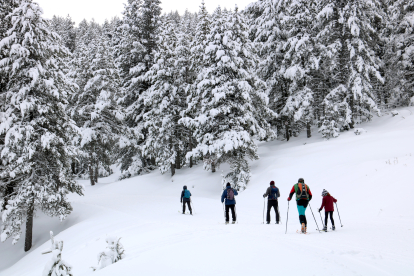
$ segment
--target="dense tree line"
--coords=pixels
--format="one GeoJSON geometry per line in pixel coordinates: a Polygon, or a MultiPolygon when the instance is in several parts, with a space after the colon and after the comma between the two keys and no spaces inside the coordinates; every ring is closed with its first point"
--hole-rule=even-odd
{"type": "Polygon", "coordinates": [[[258,0],[243,10],[218,8],[210,15],[202,1],[198,13],[162,13],[160,0],[128,0],[121,18],[114,18],[101,24],[84,20],[76,27],[70,16],[44,20],[40,7],[30,0],[3,0],[0,6],[0,183],[3,217],[1,239],[19,240],[22,222],[26,221],[26,249],[30,249],[32,220],[36,209],[63,219],[72,211],[66,195],[71,192],[82,194],[82,188],[73,180],[75,176],[88,177],[93,186],[100,176],[110,175],[112,163],[120,165],[123,179],[157,169],[173,174],[179,169],[200,163],[213,172],[225,162],[232,168],[224,178],[239,190],[244,190],[250,178],[249,160],[259,159],[256,141],[288,140],[304,131],[311,138],[314,128],[326,139],[333,138],[364,121],[368,121],[385,109],[414,104],[414,3],[406,0],[258,0]]]}

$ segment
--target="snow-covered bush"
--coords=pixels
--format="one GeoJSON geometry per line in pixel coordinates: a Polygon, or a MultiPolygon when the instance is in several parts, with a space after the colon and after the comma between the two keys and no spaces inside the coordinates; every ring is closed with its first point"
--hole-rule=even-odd
{"type": "MultiPolygon", "coordinates": [[[[52,258],[47,264],[45,267],[42,275],[45,276],[72,276],[73,274],[71,273],[72,267],[67,263],[62,260],[61,255],[63,247],[63,241],[55,241],[54,238],[52,230],[50,233],[51,243],[51,248],[52,258]]],[[[49,253],[51,252],[46,252],[49,253]]]]}
{"type": "Polygon", "coordinates": [[[400,113],[398,111],[394,110],[392,112],[391,110],[391,114],[393,117],[398,115],[400,113]]]}
{"type": "Polygon", "coordinates": [[[364,133],[368,132],[364,129],[362,128],[356,128],[354,132],[356,134],[354,135],[359,135],[363,133],[364,133]]]}
{"type": "Polygon", "coordinates": [[[106,250],[103,251],[98,254],[98,267],[92,267],[93,271],[98,270],[103,268],[111,264],[115,263],[124,258],[125,254],[125,251],[123,246],[120,242],[121,238],[113,237],[107,237],[106,242],[107,242],[107,246],[106,250]]]}
{"type": "Polygon", "coordinates": [[[335,120],[324,120],[323,123],[318,132],[320,132],[321,133],[323,138],[327,139],[327,140],[331,138],[335,138],[339,136],[340,129],[339,129],[337,124],[335,120]]]}

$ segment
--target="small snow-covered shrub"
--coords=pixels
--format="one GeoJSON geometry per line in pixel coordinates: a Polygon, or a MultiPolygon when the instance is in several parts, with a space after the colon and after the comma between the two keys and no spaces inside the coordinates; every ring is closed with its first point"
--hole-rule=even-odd
{"type": "Polygon", "coordinates": [[[364,133],[368,132],[364,129],[362,128],[356,128],[354,132],[356,134],[354,135],[359,135],[363,133],[364,133]]]}
{"type": "Polygon", "coordinates": [[[121,245],[120,240],[122,238],[113,237],[108,237],[106,240],[107,244],[107,248],[103,251],[98,254],[98,267],[92,267],[93,271],[98,270],[103,268],[111,264],[115,263],[124,258],[125,254],[125,251],[122,244],[121,245]]]}
{"type": "Polygon", "coordinates": [[[45,267],[42,275],[45,276],[71,276],[73,275],[71,271],[72,267],[61,259],[61,255],[63,247],[63,241],[55,241],[53,236],[53,232],[51,230],[50,234],[51,242],[52,243],[51,247],[51,251],[47,252],[48,253],[52,253],[52,258],[47,264],[45,267]]]}
{"type": "Polygon", "coordinates": [[[393,117],[399,115],[399,112],[395,110],[394,110],[390,112],[392,113],[391,114],[393,117]]]}
{"type": "Polygon", "coordinates": [[[339,132],[340,132],[339,128],[335,120],[324,120],[322,125],[318,131],[319,132],[323,135],[321,136],[327,140],[331,138],[335,138],[339,136],[339,132]]]}

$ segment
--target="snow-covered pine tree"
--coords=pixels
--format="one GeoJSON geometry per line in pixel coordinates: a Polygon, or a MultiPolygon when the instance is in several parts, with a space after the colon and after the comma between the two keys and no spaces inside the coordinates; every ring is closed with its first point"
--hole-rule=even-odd
{"type": "MultiPolygon", "coordinates": [[[[20,0],[5,0],[0,2],[0,41],[7,36],[7,32],[12,26],[12,18],[8,15],[12,13],[13,10],[19,6],[20,0]]],[[[0,198],[3,202],[0,207],[0,211],[5,209],[9,195],[13,192],[13,188],[11,183],[6,185],[7,180],[0,178],[0,198]]],[[[0,96],[7,91],[8,76],[5,71],[0,70],[0,96]]],[[[0,132],[0,154],[4,146],[5,140],[5,133],[0,132]]],[[[7,108],[5,104],[0,104],[0,123],[3,118],[3,113],[7,108]]],[[[0,49],[0,62],[6,57],[7,51],[0,49]]],[[[4,168],[1,158],[0,159],[0,176],[4,168]]]]}
{"type": "Polygon", "coordinates": [[[109,175],[113,149],[123,128],[122,123],[124,116],[119,107],[117,101],[120,82],[118,71],[115,65],[110,45],[110,37],[104,32],[101,34],[95,34],[95,38],[87,45],[80,43],[75,55],[77,59],[75,63],[76,70],[70,74],[79,86],[79,91],[75,96],[71,112],[81,130],[80,145],[84,157],[88,159],[88,172],[91,185],[95,185],[98,180],[98,175],[109,175]]]}
{"type": "Polygon", "coordinates": [[[146,72],[144,60],[145,54],[145,50],[141,42],[141,12],[142,0],[129,0],[123,12],[123,18],[116,28],[113,39],[114,45],[114,53],[116,64],[120,71],[122,99],[120,99],[126,113],[125,122],[128,128],[123,137],[121,137],[117,154],[118,161],[121,165],[122,176],[120,178],[125,178],[148,171],[148,166],[141,150],[141,145],[144,137],[143,128],[142,109],[143,103],[138,101],[143,90],[133,86],[131,82],[146,72]]]}
{"type": "Polygon", "coordinates": [[[323,102],[325,117],[322,117],[323,122],[320,130],[325,138],[335,137],[340,134],[334,129],[344,128],[345,129],[352,128],[354,123],[358,116],[363,119],[370,120],[374,114],[379,112],[376,102],[377,96],[373,89],[374,78],[383,83],[383,79],[379,71],[379,61],[374,52],[372,43],[376,34],[372,24],[377,16],[378,6],[378,1],[361,1],[353,0],[347,1],[325,0],[320,2],[319,13],[317,17],[318,24],[317,44],[322,45],[321,60],[326,69],[330,71],[331,85],[323,102]],[[334,110],[326,110],[329,108],[334,110]]]}
{"type": "MultiPolygon", "coordinates": [[[[181,22],[183,26],[177,35],[177,46],[175,49],[176,63],[175,65],[179,71],[177,77],[176,82],[178,85],[181,95],[187,97],[181,105],[182,109],[179,116],[183,116],[188,106],[188,102],[187,100],[191,94],[191,85],[194,83],[196,76],[192,62],[192,58],[191,47],[193,36],[195,29],[191,24],[191,18],[186,21],[181,22]]],[[[183,126],[180,136],[181,141],[183,141],[183,149],[177,157],[179,157],[176,161],[176,168],[180,168],[185,161],[186,154],[194,148],[195,144],[191,130],[183,126]]],[[[197,161],[190,156],[189,167],[192,168],[197,161]]]]}
{"type": "MultiPolygon", "coordinates": [[[[282,42],[287,40],[288,35],[282,28],[281,23],[284,18],[289,15],[287,9],[291,2],[282,0],[262,0],[250,5],[245,12],[249,16],[250,22],[249,27],[250,37],[254,40],[259,56],[261,60],[258,66],[258,75],[267,83],[267,94],[269,98],[269,106],[275,113],[280,113],[284,107],[289,96],[290,79],[285,78],[281,70],[282,64],[285,57],[285,53],[282,42]]],[[[285,130],[287,121],[286,118],[279,117],[279,119],[272,118],[268,118],[268,120],[274,128],[278,129],[278,136],[284,137],[289,132],[285,130]]]]}
{"type": "Polygon", "coordinates": [[[76,45],[76,38],[75,21],[74,23],[69,15],[65,18],[58,16],[53,16],[52,20],[51,21],[51,30],[59,34],[62,40],[64,45],[71,51],[69,52],[74,52],[76,45]]]}
{"type": "MultiPolygon", "coordinates": [[[[192,84],[188,86],[187,108],[184,112],[185,116],[189,118],[195,118],[199,112],[201,103],[200,96],[197,91],[197,84],[194,82],[196,77],[204,67],[204,53],[208,43],[207,38],[210,32],[210,16],[205,6],[204,0],[202,0],[199,12],[197,15],[197,24],[195,25],[194,36],[189,31],[190,27],[186,26],[186,35],[192,37],[190,45],[190,66],[188,70],[191,75],[191,80],[186,82],[192,84]]],[[[198,144],[191,133],[189,137],[188,151],[191,151],[198,144]]],[[[192,167],[193,163],[197,162],[198,157],[194,156],[189,156],[189,166],[192,167]]],[[[184,24],[188,24],[186,21],[184,24]]],[[[189,129],[190,133],[191,129],[189,129]]]]}
{"type": "Polygon", "coordinates": [[[197,24],[194,24],[195,19],[195,15],[186,10],[182,18],[180,25],[180,31],[185,33],[191,37],[191,41],[194,38],[196,31],[197,24]]]}
{"type": "Polygon", "coordinates": [[[203,61],[205,49],[207,46],[207,37],[210,32],[210,17],[206,8],[204,0],[202,1],[198,15],[198,23],[195,32],[195,36],[191,44],[191,55],[192,65],[191,69],[197,74],[200,72],[203,67],[203,61]]]}
{"type": "MultiPolygon", "coordinates": [[[[223,18],[221,9],[217,8],[213,14],[211,30],[207,37],[208,44],[205,50],[204,65],[196,80],[197,94],[198,98],[193,98],[200,102],[200,111],[195,118],[186,117],[181,120],[183,124],[194,130],[193,136],[197,140],[198,146],[187,154],[188,159],[191,156],[203,156],[205,167],[214,171],[220,163],[229,162],[232,168],[232,172],[228,176],[235,188],[244,190],[250,177],[249,168],[246,158],[257,159],[257,146],[254,141],[254,137],[261,140],[271,139],[274,135],[264,117],[271,112],[266,106],[268,98],[265,94],[265,83],[258,78],[255,73],[256,66],[251,42],[248,36],[247,27],[242,16],[237,9],[226,18],[223,18]]],[[[194,105],[199,103],[190,103],[194,105]]]]}
{"type": "Polygon", "coordinates": [[[185,151],[189,135],[188,130],[182,125],[177,122],[181,119],[181,113],[186,109],[186,94],[189,81],[191,77],[189,71],[190,64],[189,59],[189,38],[183,33],[181,33],[179,39],[176,33],[174,18],[170,14],[164,21],[162,26],[158,44],[158,51],[155,56],[155,63],[145,75],[145,80],[152,85],[149,88],[143,95],[145,105],[147,111],[144,116],[145,126],[148,133],[143,147],[145,156],[155,158],[157,163],[160,167],[162,173],[171,170],[171,174],[175,175],[175,169],[180,169],[185,161],[185,151]]]}
{"type": "Polygon", "coordinates": [[[314,92],[310,85],[312,81],[311,72],[315,65],[312,29],[316,6],[315,1],[269,0],[261,0],[248,6],[246,13],[250,19],[250,37],[253,38],[262,60],[258,69],[259,74],[267,83],[267,93],[270,99],[269,107],[280,115],[279,119],[268,118],[272,125],[278,129],[278,135],[289,140],[290,133],[296,134],[306,126],[308,130],[308,137],[310,137],[310,127],[313,117],[313,110],[314,92]]]}
{"type": "Polygon", "coordinates": [[[143,116],[146,111],[143,100],[142,93],[148,89],[149,85],[142,76],[150,69],[154,62],[154,55],[157,49],[156,40],[158,36],[161,10],[159,0],[130,0],[125,8],[122,29],[123,27],[123,38],[118,45],[116,52],[118,66],[120,66],[122,71],[122,77],[123,97],[122,102],[125,107],[126,119],[126,123],[129,128],[127,139],[121,139],[121,149],[118,154],[121,165],[121,170],[124,171],[122,178],[145,172],[153,168],[151,164],[155,164],[155,159],[148,162],[147,158],[143,156],[141,146],[145,139],[146,132],[144,127],[143,116]]]}
{"type": "Polygon", "coordinates": [[[6,75],[8,79],[6,92],[0,94],[0,102],[6,107],[0,124],[0,133],[5,135],[5,140],[1,155],[3,166],[0,177],[3,182],[6,178],[6,185],[13,184],[13,189],[2,217],[1,236],[1,242],[12,237],[15,244],[20,238],[22,225],[26,219],[26,230],[25,251],[31,250],[32,242],[33,217],[36,210],[40,209],[49,216],[58,216],[62,221],[73,210],[66,194],[73,193],[82,194],[82,187],[73,180],[70,169],[74,150],[71,144],[71,139],[74,134],[76,126],[66,113],[67,97],[68,92],[73,89],[72,84],[66,79],[62,69],[64,65],[61,59],[69,54],[66,48],[62,45],[58,35],[49,30],[49,22],[42,18],[42,10],[37,4],[30,1],[23,1],[9,16],[12,20],[12,26],[0,43],[0,51],[5,55],[0,64],[0,70],[6,75]]]}
{"type": "MultiPolygon", "coordinates": [[[[68,110],[71,117],[77,124],[78,126],[82,126],[83,120],[81,116],[77,113],[78,98],[83,89],[86,85],[88,80],[93,77],[90,68],[94,54],[95,47],[94,43],[99,40],[96,38],[99,34],[90,26],[86,20],[83,20],[76,29],[77,33],[76,48],[69,61],[68,62],[69,71],[67,75],[78,87],[70,96],[68,110]]],[[[78,149],[76,158],[73,163],[73,168],[72,170],[75,175],[85,178],[89,175],[89,158],[86,153],[82,151],[77,144],[78,149]]]]}
{"type": "Polygon", "coordinates": [[[144,47],[145,51],[145,56],[144,60],[146,68],[146,71],[148,71],[154,63],[154,55],[158,48],[157,46],[157,42],[161,20],[161,0],[143,0],[141,15],[141,42],[144,47]]]}
{"type": "MultiPolygon", "coordinates": [[[[10,15],[14,9],[18,7],[21,0],[5,0],[0,2],[0,41],[7,36],[7,31],[13,26],[11,25],[12,21],[10,15]]],[[[4,73],[0,71],[0,94],[6,91],[6,85],[8,81],[5,74],[4,73]]],[[[4,51],[0,51],[0,59],[1,61],[4,57],[5,59],[6,52],[4,51]]],[[[2,105],[1,107],[0,105],[0,113],[2,108],[6,107],[2,105]]],[[[0,139],[0,145],[2,144],[0,139]]]]}
{"type": "Polygon", "coordinates": [[[279,1],[279,10],[284,11],[284,17],[279,21],[280,26],[284,33],[280,41],[280,50],[283,55],[280,65],[278,83],[284,83],[287,87],[287,91],[279,91],[279,93],[286,93],[282,97],[281,105],[282,109],[278,111],[285,126],[286,137],[289,139],[290,131],[293,135],[297,135],[303,128],[307,127],[308,137],[310,137],[310,127],[313,120],[313,112],[314,92],[312,88],[313,77],[311,73],[318,67],[313,38],[313,23],[316,13],[316,5],[315,1],[305,0],[296,0],[294,1],[279,1]]]}
{"type": "Polygon", "coordinates": [[[385,97],[385,104],[390,107],[404,105],[414,104],[414,18],[414,2],[406,0],[395,0],[389,8],[389,18],[390,38],[388,42],[385,62],[387,66],[385,75],[388,89],[384,90],[389,93],[385,97]]]}

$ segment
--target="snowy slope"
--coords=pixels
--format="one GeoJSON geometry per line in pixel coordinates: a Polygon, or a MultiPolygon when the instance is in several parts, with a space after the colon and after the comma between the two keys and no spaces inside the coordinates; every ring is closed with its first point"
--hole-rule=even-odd
{"type": "Polygon", "coordinates": [[[370,123],[359,125],[368,132],[358,136],[351,132],[342,133],[338,139],[323,141],[317,133],[310,140],[303,135],[288,142],[277,141],[261,144],[259,148],[260,160],[252,163],[253,176],[248,188],[237,197],[237,210],[239,223],[235,225],[224,225],[223,210],[220,201],[221,189],[221,176],[204,171],[200,165],[195,168],[179,170],[173,180],[167,175],[161,175],[157,172],[117,182],[116,175],[101,180],[97,186],[91,188],[85,180],[85,197],[72,196],[74,213],[63,223],[40,215],[34,222],[34,247],[28,254],[23,253],[23,240],[15,246],[11,246],[9,241],[0,245],[0,276],[24,275],[40,275],[51,256],[40,253],[49,247],[48,231],[52,230],[57,235],[56,239],[64,241],[63,258],[73,266],[74,275],[95,275],[100,276],[129,275],[250,275],[278,274],[283,275],[406,275],[414,275],[414,249],[414,213],[411,202],[412,198],[414,159],[414,107],[399,110],[399,115],[394,117],[387,113],[370,123]],[[296,235],[299,224],[295,202],[290,202],[288,232],[285,236],[288,192],[299,177],[304,177],[314,195],[311,205],[320,228],[322,223],[317,210],[321,203],[321,191],[326,188],[338,201],[343,228],[335,212],[336,232],[318,233],[311,211],[306,210],[310,235],[296,235]],[[121,241],[126,249],[126,259],[94,273],[89,267],[97,265],[97,254],[105,248],[105,239],[107,235],[122,237],[121,241]],[[263,225],[263,195],[271,179],[282,190],[279,204],[283,225],[263,225]],[[183,184],[187,185],[193,195],[195,216],[178,214],[180,206],[179,199],[183,184]]]}

